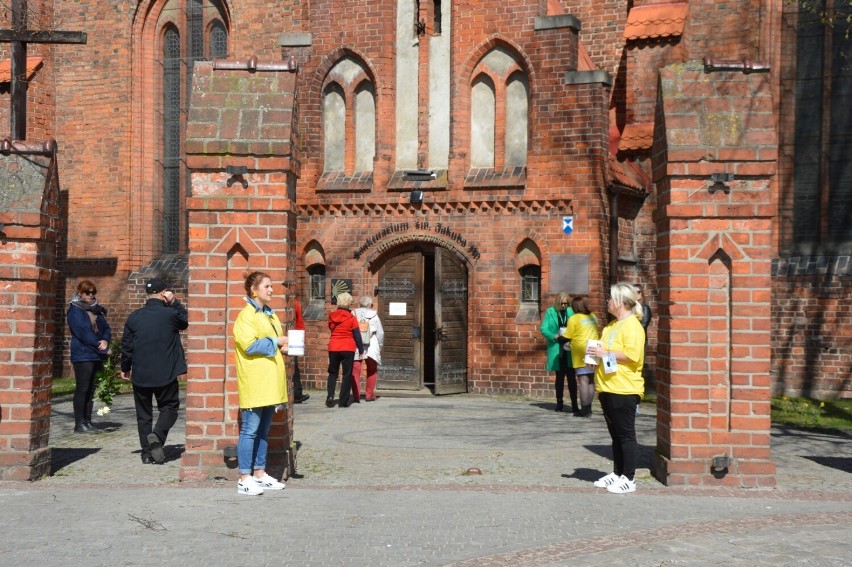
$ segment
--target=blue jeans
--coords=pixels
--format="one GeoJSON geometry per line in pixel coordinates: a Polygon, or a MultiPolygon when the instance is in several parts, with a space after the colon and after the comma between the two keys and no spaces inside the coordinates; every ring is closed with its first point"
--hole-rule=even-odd
{"type": "Polygon", "coordinates": [[[266,468],[266,462],[268,446],[267,438],[275,408],[274,406],[265,406],[267,407],[240,409],[241,425],[238,443],[238,466],[241,474],[251,474],[255,470],[262,470],[266,468]]]}

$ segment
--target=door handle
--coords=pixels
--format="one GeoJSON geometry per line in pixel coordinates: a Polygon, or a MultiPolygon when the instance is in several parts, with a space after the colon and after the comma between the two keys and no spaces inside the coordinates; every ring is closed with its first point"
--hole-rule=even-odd
{"type": "Polygon", "coordinates": [[[412,339],[418,339],[418,341],[421,337],[421,327],[419,326],[412,326],[412,339]]]}
{"type": "Polygon", "coordinates": [[[440,341],[444,339],[443,327],[439,327],[434,330],[435,335],[435,339],[436,341],[440,341]]]}

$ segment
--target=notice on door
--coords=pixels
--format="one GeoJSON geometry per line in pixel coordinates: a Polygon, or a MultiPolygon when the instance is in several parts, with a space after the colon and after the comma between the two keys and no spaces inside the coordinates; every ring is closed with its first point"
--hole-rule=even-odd
{"type": "Polygon", "coordinates": [[[403,302],[389,302],[389,316],[405,316],[407,312],[407,303],[403,302]]]}

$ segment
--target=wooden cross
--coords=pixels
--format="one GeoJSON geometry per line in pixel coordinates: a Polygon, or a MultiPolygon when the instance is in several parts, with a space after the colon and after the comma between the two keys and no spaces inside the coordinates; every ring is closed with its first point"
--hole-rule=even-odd
{"type": "Polygon", "coordinates": [[[51,30],[33,30],[27,29],[28,0],[12,0],[12,29],[0,29],[0,43],[11,43],[11,105],[10,122],[12,139],[19,140],[26,140],[26,104],[28,84],[26,74],[27,43],[58,44],[86,44],[88,38],[84,32],[55,31],[51,30]]]}

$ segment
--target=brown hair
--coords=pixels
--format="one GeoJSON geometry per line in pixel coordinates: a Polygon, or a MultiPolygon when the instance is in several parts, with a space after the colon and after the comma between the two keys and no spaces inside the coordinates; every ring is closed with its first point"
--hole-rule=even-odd
{"type": "Polygon", "coordinates": [[[90,280],[83,280],[78,283],[76,290],[77,295],[81,296],[85,293],[90,292],[96,293],[97,291],[96,285],[90,280]]]}
{"type": "Polygon", "coordinates": [[[571,303],[572,309],[575,313],[579,313],[588,315],[592,315],[591,311],[587,305],[584,298],[580,297],[574,297],[571,303]]]}
{"type": "Polygon", "coordinates": [[[260,284],[264,278],[269,278],[271,281],[271,277],[266,273],[259,271],[253,271],[255,272],[246,273],[244,286],[248,297],[252,297],[253,295],[252,288],[260,284]]]}

